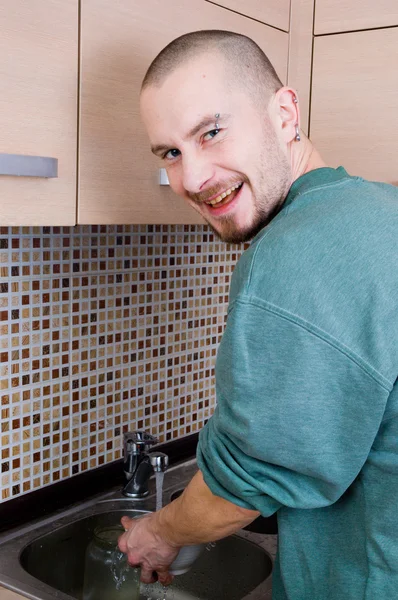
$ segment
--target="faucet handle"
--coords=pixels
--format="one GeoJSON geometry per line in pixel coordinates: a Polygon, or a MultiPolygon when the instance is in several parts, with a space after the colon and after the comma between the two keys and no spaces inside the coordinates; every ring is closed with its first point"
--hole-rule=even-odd
{"type": "Polygon", "coordinates": [[[144,431],[133,431],[124,433],[124,445],[125,455],[132,454],[141,454],[147,451],[150,447],[158,442],[157,438],[148,433],[144,431]]]}

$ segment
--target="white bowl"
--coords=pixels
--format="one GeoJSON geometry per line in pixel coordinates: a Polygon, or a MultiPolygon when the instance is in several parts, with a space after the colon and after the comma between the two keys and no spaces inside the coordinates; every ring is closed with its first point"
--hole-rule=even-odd
{"type": "Polygon", "coordinates": [[[198,544],[196,545],[186,546],[181,548],[176,558],[170,566],[169,570],[170,574],[175,575],[180,575],[186,573],[190,569],[193,564],[203,551],[206,545],[202,544],[198,544]]]}

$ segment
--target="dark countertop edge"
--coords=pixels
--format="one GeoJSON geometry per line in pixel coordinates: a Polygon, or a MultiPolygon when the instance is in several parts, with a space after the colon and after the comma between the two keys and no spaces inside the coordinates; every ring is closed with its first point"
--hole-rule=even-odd
{"type": "MultiPolygon", "coordinates": [[[[57,510],[65,508],[80,501],[85,501],[99,493],[109,491],[118,485],[122,486],[124,481],[123,466],[123,459],[116,461],[68,478],[10,500],[0,503],[0,532],[3,532],[49,514],[57,510]]],[[[189,436],[152,447],[155,450],[165,452],[169,457],[170,466],[195,457],[199,433],[195,433],[189,436]]]]}

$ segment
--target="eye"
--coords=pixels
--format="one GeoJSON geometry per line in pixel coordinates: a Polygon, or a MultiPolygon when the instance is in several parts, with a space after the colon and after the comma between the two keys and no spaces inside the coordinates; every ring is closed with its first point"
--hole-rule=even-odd
{"type": "Polygon", "coordinates": [[[209,141],[209,140],[214,138],[220,131],[220,129],[214,129],[204,134],[203,139],[205,141],[209,141]]]}
{"type": "Polygon", "coordinates": [[[169,149],[162,157],[162,159],[171,160],[176,158],[180,155],[180,151],[177,149],[169,149]]]}

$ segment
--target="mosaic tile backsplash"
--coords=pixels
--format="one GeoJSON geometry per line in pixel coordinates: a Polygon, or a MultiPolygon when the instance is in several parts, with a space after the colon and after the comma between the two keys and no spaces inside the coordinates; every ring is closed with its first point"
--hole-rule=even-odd
{"type": "Polygon", "coordinates": [[[231,274],[244,247],[228,245],[218,240],[207,226],[124,225],[120,226],[35,227],[0,227],[0,367],[1,459],[0,501],[4,501],[121,458],[123,430],[145,429],[157,436],[161,442],[179,438],[199,431],[211,414],[215,405],[214,362],[225,323],[231,274]]]}

